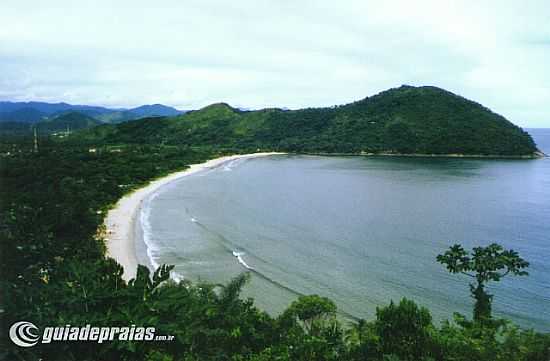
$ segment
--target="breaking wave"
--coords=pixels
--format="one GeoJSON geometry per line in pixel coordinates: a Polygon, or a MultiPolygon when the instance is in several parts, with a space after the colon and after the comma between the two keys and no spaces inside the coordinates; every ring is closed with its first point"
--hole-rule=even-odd
{"type": "Polygon", "coordinates": [[[152,227],[150,222],[151,208],[151,204],[154,199],[159,195],[155,192],[148,197],[144,200],[140,214],[140,223],[142,231],[143,236],[143,240],[146,246],[146,251],[148,259],[153,269],[157,269],[160,265],[156,260],[156,256],[157,256],[160,249],[157,244],[153,241],[153,236],[152,227]]]}

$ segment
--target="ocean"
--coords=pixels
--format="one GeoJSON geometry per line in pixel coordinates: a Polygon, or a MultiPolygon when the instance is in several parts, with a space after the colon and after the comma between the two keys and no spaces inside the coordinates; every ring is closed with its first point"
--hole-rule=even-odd
{"type": "MultiPolygon", "coordinates": [[[[469,294],[468,277],[448,273],[443,265],[436,263],[436,256],[456,242],[470,248],[495,242],[515,250],[530,263],[528,277],[509,277],[489,285],[489,290],[494,296],[493,314],[515,321],[523,327],[550,332],[550,158],[531,160],[503,160],[446,158],[334,157],[295,155],[277,155],[259,158],[234,160],[219,167],[188,176],[164,186],[145,200],[135,228],[142,241],[136,245],[140,263],[156,266],[163,263],[175,265],[175,278],[222,283],[243,272],[251,272],[251,280],[244,290],[244,297],[254,297],[257,306],[273,314],[279,313],[301,294],[317,294],[332,298],[345,317],[373,319],[377,307],[405,297],[429,308],[435,320],[451,319],[455,311],[471,317],[473,301],[469,294]]],[[[550,129],[530,129],[540,149],[550,154],[550,129]]]]}

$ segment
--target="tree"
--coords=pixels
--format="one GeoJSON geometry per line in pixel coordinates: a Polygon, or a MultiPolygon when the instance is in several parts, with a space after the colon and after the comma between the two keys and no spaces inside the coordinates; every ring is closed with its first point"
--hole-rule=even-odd
{"type": "Polygon", "coordinates": [[[491,302],[493,296],[486,291],[485,286],[490,281],[499,281],[504,277],[509,274],[521,276],[528,275],[529,272],[522,270],[530,265],[513,250],[505,250],[500,245],[493,243],[486,247],[474,247],[471,254],[458,244],[453,245],[443,254],[437,255],[437,261],[445,265],[449,272],[454,273],[461,273],[475,279],[475,283],[470,284],[471,295],[475,299],[475,303],[473,315],[474,321],[484,322],[490,320],[491,316],[491,302]]]}
{"type": "Polygon", "coordinates": [[[307,333],[312,334],[319,332],[320,327],[324,326],[326,322],[331,320],[335,317],[336,311],[336,305],[330,299],[316,295],[309,295],[307,296],[302,296],[297,300],[292,303],[287,311],[290,314],[294,316],[303,323],[304,328],[307,333]]]}
{"type": "Polygon", "coordinates": [[[349,357],[350,360],[372,360],[379,359],[381,354],[380,337],[378,334],[376,327],[376,322],[369,322],[361,318],[357,323],[352,323],[345,333],[345,340],[348,347],[349,357]]]}
{"type": "Polygon", "coordinates": [[[280,316],[278,320],[282,343],[289,351],[290,359],[295,360],[321,360],[325,361],[332,360],[340,360],[345,351],[340,323],[336,320],[336,314],[337,308],[333,301],[327,298],[316,295],[302,296],[292,303],[288,309],[280,316]]]}
{"type": "Polygon", "coordinates": [[[380,343],[380,348],[383,355],[395,355],[401,360],[420,360],[431,355],[432,351],[432,339],[431,335],[433,331],[432,319],[429,311],[423,307],[418,307],[414,301],[403,298],[398,305],[391,302],[389,306],[377,308],[374,326],[375,330],[379,337],[380,343]]]}

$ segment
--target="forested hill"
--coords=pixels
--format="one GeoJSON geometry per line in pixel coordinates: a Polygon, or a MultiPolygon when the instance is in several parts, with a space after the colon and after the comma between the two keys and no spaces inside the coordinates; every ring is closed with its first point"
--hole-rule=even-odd
{"type": "Polygon", "coordinates": [[[48,120],[37,123],[36,127],[40,133],[51,133],[63,131],[73,131],[87,128],[95,126],[102,124],[102,122],[86,115],[78,112],[69,112],[60,115],[48,120]]]}
{"type": "Polygon", "coordinates": [[[295,152],[358,153],[445,154],[519,156],[534,155],[537,149],[530,135],[504,118],[479,104],[436,87],[423,87],[401,86],[350,104],[325,108],[310,108],[298,110],[266,109],[254,111],[241,111],[223,103],[215,104],[175,117],[144,119],[114,126],[102,126],[85,131],[81,137],[93,141],[106,141],[110,143],[138,143],[184,145],[196,146],[201,145],[241,149],[265,149],[295,152]]]}

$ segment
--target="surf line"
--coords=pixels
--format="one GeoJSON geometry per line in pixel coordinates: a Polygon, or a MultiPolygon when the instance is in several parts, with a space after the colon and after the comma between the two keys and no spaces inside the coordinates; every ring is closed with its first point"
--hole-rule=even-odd
{"type": "Polygon", "coordinates": [[[247,264],[242,257],[247,251],[237,251],[239,248],[221,234],[210,229],[196,219],[192,217],[192,222],[198,226],[211,236],[225,249],[232,254],[245,269],[253,273],[259,277],[281,289],[285,290],[297,296],[303,296],[305,295],[270,278],[247,264]]]}
{"type": "MultiPolygon", "coordinates": [[[[302,293],[280,283],[274,280],[253,268],[247,270],[252,273],[277,287],[286,291],[298,297],[306,296],[306,294],[302,293]]],[[[361,318],[353,315],[347,312],[337,308],[337,313],[346,318],[353,321],[358,322],[361,318]]]]}
{"type": "MultiPolygon", "coordinates": [[[[206,232],[214,236],[219,244],[227,250],[231,252],[233,256],[237,258],[238,262],[248,271],[278,288],[286,291],[298,297],[306,296],[306,294],[302,293],[287,286],[269,277],[247,264],[242,257],[247,252],[240,252],[235,249],[239,249],[230,241],[222,235],[208,228],[196,219],[191,217],[192,222],[200,227],[206,232]]],[[[346,318],[353,321],[357,322],[362,319],[338,308],[337,313],[346,318]]]]}

